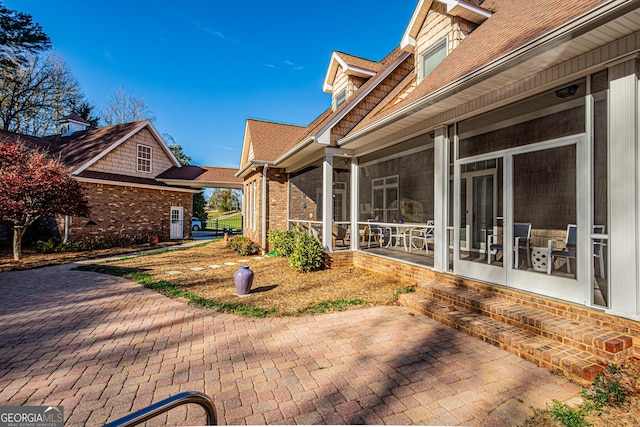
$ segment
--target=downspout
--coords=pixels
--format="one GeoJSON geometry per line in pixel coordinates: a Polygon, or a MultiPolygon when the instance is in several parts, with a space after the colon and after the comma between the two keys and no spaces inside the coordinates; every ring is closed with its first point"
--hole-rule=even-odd
{"type": "Polygon", "coordinates": [[[261,243],[262,251],[262,256],[266,255],[267,233],[267,216],[267,176],[268,164],[264,164],[263,168],[262,197],[262,239],[261,243]]]}
{"type": "Polygon", "coordinates": [[[70,239],[70,219],[69,215],[65,215],[64,222],[64,238],[63,243],[68,243],[70,239]]]}

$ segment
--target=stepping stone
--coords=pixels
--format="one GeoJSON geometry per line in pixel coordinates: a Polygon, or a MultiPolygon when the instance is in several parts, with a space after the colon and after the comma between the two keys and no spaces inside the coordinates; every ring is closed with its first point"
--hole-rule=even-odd
{"type": "Polygon", "coordinates": [[[252,260],[245,259],[241,259],[237,261],[238,263],[245,262],[249,262],[252,260]]]}
{"type": "Polygon", "coordinates": [[[210,265],[209,267],[213,269],[221,268],[221,266],[219,265],[210,265]]]}
{"type": "Polygon", "coordinates": [[[255,260],[260,260],[264,258],[260,256],[252,258],[255,260]]]}
{"type": "Polygon", "coordinates": [[[180,271],[171,270],[173,271],[167,271],[168,274],[175,275],[183,273],[180,271]]]}
{"type": "Polygon", "coordinates": [[[193,267],[195,268],[190,268],[191,271],[200,271],[205,269],[202,267],[193,267]]]}
{"type": "Polygon", "coordinates": [[[225,262],[224,265],[231,266],[236,265],[236,263],[234,262],[225,262]]]}

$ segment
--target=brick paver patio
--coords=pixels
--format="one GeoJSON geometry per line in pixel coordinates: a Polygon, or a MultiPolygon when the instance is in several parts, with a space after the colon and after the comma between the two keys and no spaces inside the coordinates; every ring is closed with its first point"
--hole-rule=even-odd
{"type": "MultiPolygon", "coordinates": [[[[531,414],[530,406],[541,407],[552,398],[567,400],[577,395],[581,388],[528,362],[425,317],[410,315],[406,309],[396,306],[377,307],[302,318],[247,319],[190,306],[119,278],[71,270],[71,266],[56,266],[20,272],[0,273],[0,405],[64,405],[66,425],[100,425],[182,391],[201,391],[215,398],[219,424],[355,424],[516,425],[531,414]]],[[[202,409],[182,407],[152,421],[150,425],[181,424],[201,425],[205,420],[202,409]]]]}

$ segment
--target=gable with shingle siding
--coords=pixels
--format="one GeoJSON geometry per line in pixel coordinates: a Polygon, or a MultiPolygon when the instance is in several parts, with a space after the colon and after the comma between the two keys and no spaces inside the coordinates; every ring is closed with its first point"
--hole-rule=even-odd
{"type": "Polygon", "coordinates": [[[146,128],[144,128],[114,149],[86,170],[91,171],[135,176],[148,178],[156,176],[172,167],[173,163],[152,133],[146,128]],[[141,172],[137,171],[137,148],[139,144],[152,147],[152,169],[151,173],[141,172]]]}
{"type": "Polygon", "coordinates": [[[446,37],[447,41],[447,51],[450,52],[457,47],[460,43],[477,25],[455,16],[448,15],[446,11],[446,5],[442,3],[434,2],[416,38],[415,53],[415,62],[416,74],[419,80],[422,78],[422,57],[424,53],[441,41],[446,37]]]}

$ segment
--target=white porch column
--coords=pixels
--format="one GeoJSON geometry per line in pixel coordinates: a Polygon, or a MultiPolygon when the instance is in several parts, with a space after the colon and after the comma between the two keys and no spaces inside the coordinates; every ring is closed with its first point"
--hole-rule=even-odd
{"type": "Polygon", "coordinates": [[[448,193],[447,189],[448,181],[448,153],[447,144],[448,138],[447,131],[447,127],[444,126],[435,130],[434,151],[434,222],[435,226],[434,235],[434,270],[441,272],[446,271],[447,267],[448,248],[447,237],[447,213],[448,193]]]}
{"type": "Polygon", "coordinates": [[[323,186],[322,197],[323,201],[322,208],[322,221],[323,223],[322,236],[325,252],[332,252],[332,234],[333,212],[333,155],[325,155],[325,158],[323,162],[323,186]]]}
{"type": "Polygon", "coordinates": [[[351,224],[350,243],[350,248],[353,252],[359,249],[359,239],[360,239],[358,223],[359,217],[359,175],[358,158],[352,158],[351,161],[350,186],[351,195],[350,200],[350,220],[351,224]]]}
{"type": "Polygon", "coordinates": [[[640,303],[639,296],[640,282],[639,271],[640,213],[638,205],[640,198],[640,177],[639,170],[640,158],[638,150],[639,98],[638,71],[636,59],[612,66],[609,70],[610,88],[609,117],[609,196],[610,208],[609,231],[611,302],[610,313],[638,319],[640,303]]]}

